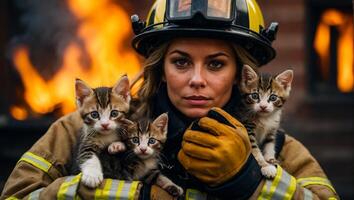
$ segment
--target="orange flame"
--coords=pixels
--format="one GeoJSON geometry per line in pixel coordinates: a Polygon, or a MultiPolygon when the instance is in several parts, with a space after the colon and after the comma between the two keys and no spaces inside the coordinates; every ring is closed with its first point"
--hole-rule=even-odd
{"type": "MultiPolygon", "coordinates": [[[[134,76],[139,70],[139,62],[135,53],[130,49],[125,49],[126,39],[130,34],[131,27],[129,17],[124,10],[108,0],[93,0],[89,1],[83,0],[69,0],[68,5],[80,22],[77,33],[83,41],[91,61],[91,66],[85,68],[80,62],[83,53],[75,42],[70,43],[66,49],[63,59],[63,63],[58,72],[48,81],[44,80],[36,70],[29,58],[29,53],[27,47],[23,46],[19,47],[15,50],[13,58],[15,66],[21,76],[24,86],[25,92],[24,97],[33,112],[42,114],[51,112],[56,108],[60,108],[61,114],[69,113],[75,109],[75,103],[74,82],[76,77],[86,81],[90,86],[95,87],[104,85],[109,86],[114,84],[122,74],[126,74],[130,77],[134,76]]],[[[12,110],[17,107],[13,106],[12,110]]]]}
{"type": "Polygon", "coordinates": [[[337,56],[338,60],[337,67],[337,83],[338,89],[342,92],[352,92],[354,87],[354,81],[353,42],[353,20],[351,15],[347,15],[338,11],[333,9],[329,9],[323,13],[320,24],[318,26],[315,35],[314,47],[320,58],[320,62],[322,75],[325,79],[328,79],[329,71],[329,62],[330,30],[330,26],[336,26],[339,32],[339,37],[337,46],[338,48],[337,56]]]}

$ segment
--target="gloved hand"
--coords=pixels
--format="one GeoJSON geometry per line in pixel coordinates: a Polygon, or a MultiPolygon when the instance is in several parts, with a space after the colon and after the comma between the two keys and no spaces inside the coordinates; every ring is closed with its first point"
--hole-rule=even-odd
{"type": "Polygon", "coordinates": [[[251,146],[246,129],[241,123],[226,112],[219,108],[212,108],[206,116],[195,122],[186,131],[183,138],[182,147],[178,154],[178,158],[180,162],[189,173],[210,186],[216,186],[221,184],[233,177],[240,170],[247,160],[251,151],[251,146]]]}

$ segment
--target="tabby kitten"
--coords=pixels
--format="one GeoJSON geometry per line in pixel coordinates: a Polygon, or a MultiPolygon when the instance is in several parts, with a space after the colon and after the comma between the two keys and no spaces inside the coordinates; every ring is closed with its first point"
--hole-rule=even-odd
{"type": "Polygon", "coordinates": [[[260,75],[248,65],[243,65],[241,80],[239,86],[242,99],[240,109],[239,117],[241,121],[247,129],[252,147],[252,153],[260,166],[261,166],[261,171],[263,175],[269,178],[275,177],[276,173],[276,167],[273,165],[276,163],[275,154],[275,140],[277,131],[280,125],[282,107],[289,96],[293,77],[293,70],[287,70],[275,76],[265,75],[260,75]],[[259,146],[263,146],[263,156],[259,146]]]}
{"type": "Polygon", "coordinates": [[[109,146],[109,151],[114,152],[125,151],[125,145],[121,141],[120,133],[128,121],[124,118],[124,113],[128,112],[130,100],[129,83],[127,76],[122,76],[113,88],[105,87],[100,87],[92,89],[81,80],[77,79],[75,85],[77,105],[84,123],[82,127],[78,144],[78,150],[74,169],[77,168],[82,172],[81,182],[85,185],[93,188],[98,186],[103,181],[102,161],[99,157],[99,154],[109,146]],[[109,145],[114,142],[114,145],[109,145]]]}
{"type": "MultiPolygon", "coordinates": [[[[156,184],[174,196],[181,196],[183,193],[183,189],[175,184],[159,171],[160,158],[160,154],[167,137],[168,115],[164,112],[151,123],[149,120],[143,119],[137,122],[131,122],[124,131],[123,135],[126,146],[126,151],[113,156],[103,152],[101,155],[105,160],[109,161],[110,167],[109,166],[110,171],[104,171],[105,176],[112,176],[111,178],[127,180],[139,180],[149,184],[156,184]]],[[[112,155],[115,152],[111,152],[112,155]]]]}

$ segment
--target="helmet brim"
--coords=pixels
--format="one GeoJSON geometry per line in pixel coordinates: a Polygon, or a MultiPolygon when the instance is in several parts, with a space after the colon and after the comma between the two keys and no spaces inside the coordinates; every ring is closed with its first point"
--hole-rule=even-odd
{"type": "Polygon", "coordinates": [[[157,47],[163,43],[175,38],[182,37],[204,37],[211,38],[220,39],[237,44],[242,46],[257,60],[260,65],[266,64],[274,58],[275,58],[276,54],[270,43],[265,42],[267,40],[258,34],[250,31],[239,30],[235,29],[229,30],[207,29],[203,28],[167,27],[169,28],[155,29],[150,31],[146,31],[140,34],[133,38],[132,43],[133,48],[140,54],[146,57],[157,47]]]}

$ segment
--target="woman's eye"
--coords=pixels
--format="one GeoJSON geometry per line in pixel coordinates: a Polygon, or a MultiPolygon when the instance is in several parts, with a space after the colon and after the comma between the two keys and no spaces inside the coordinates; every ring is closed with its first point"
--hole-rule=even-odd
{"type": "Polygon", "coordinates": [[[118,117],[119,113],[117,110],[112,110],[110,114],[110,118],[111,117],[113,118],[118,117]]]}
{"type": "Polygon", "coordinates": [[[138,144],[139,142],[139,138],[137,137],[133,137],[132,140],[133,143],[138,144]]]}
{"type": "Polygon", "coordinates": [[[270,94],[269,101],[276,101],[277,99],[277,95],[272,94],[271,96],[270,94]]]}
{"type": "Polygon", "coordinates": [[[173,62],[177,68],[184,68],[188,66],[189,65],[189,61],[188,60],[184,58],[179,58],[181,59],[177,59],[173,60],[173,62]]]}
{"type": "Polygon", "coordinates": [[[90,114],[90,116],[94,119],[98,119],[99,117],[99,113],[96,111],[92,111],[90,114]]]}
{"type": "Polygon", "coordinates": [[[148,143],[151,144],[155,144],[156,143],[156,139],[154,138],[149,138],[148,143]]]}
{"type": "Polygon", "coordinates": [[[252,99],[258,100],[259,98],[259,97],[258,93],[252,93],[251,95],[252,99]]]}
{"type": "Polygon", "coordinates": [[[223,67],[224,65],[224,63],[220,61],[216,60],[214,60],[209,63],[209,68],[213,70],[217,70],[223,67]]]}

